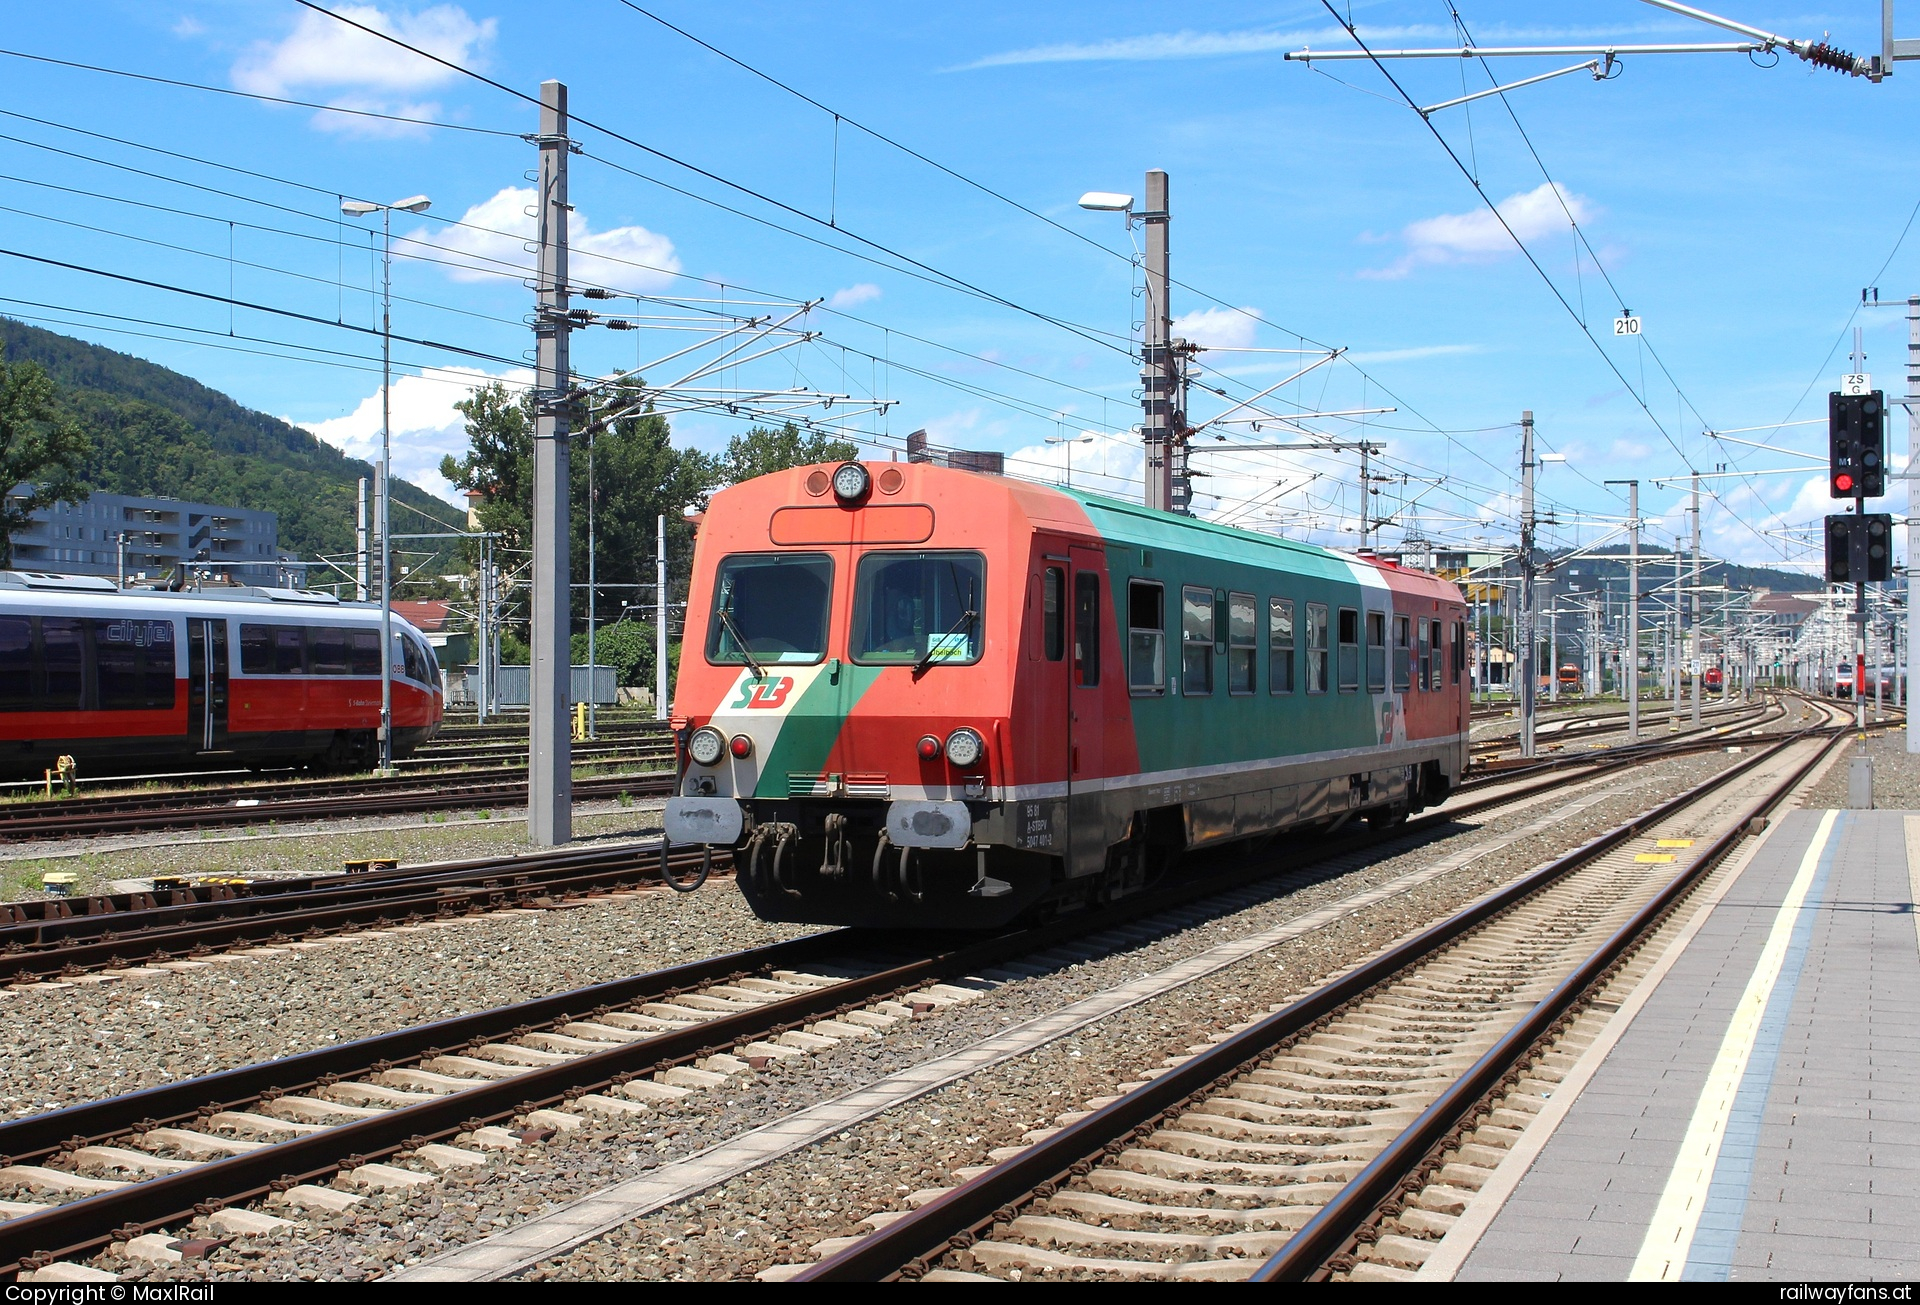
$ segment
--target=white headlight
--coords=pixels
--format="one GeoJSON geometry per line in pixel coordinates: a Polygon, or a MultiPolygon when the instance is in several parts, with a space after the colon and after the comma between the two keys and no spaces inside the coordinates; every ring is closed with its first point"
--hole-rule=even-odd
{"type": "Polygon", "coordinates": [[[870,485],[869,474],[864,466],[857,462],[848,462],[840,465],[833,474],[832,482],[836,497],[845,502],[857,501],[867,495],[870,485]]]}
{"type": "Polygon", "coordinates": [[[716,764],[724,753],[726,741],[720,732],[710,727],[703,727],[693,732],[688,747],[689,754],[695,763],[708,766],[716,764]]]}
{"type": "Polygon", "coordinates": [[[949,735],[946,742],[946,756],[951,763],[960,767],[969,767],[978,762],[984,753],[984,740],[977,732],[969,728],[962,727],[949,735]]]}

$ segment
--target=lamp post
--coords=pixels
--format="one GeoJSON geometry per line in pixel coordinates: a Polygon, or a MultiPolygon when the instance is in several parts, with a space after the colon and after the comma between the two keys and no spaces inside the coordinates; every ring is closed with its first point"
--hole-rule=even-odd
{"type": "Polygon", "coordinates": [[[356,200],[342,202],[341,211],[348,216],[363,217],[379,211],[383,219],[382,327],[382,411],[381,454],[376,473],[377,526],[380,538],[381,662],[381,703],[378,734],[378,775],[394,774],[392,739],[392,674],[393,640],[390,571],[390,467],[391,361],[390,357],[391,259],[391,213],[396,210],[416,214],[427,211],[431,201],[423,194],[385,205],[356,200]]]}
{"type": "Polygon", "coordinates": [[[1071,489],[1071,447],[1075,444],[1090,444],[1094,442],[1094,436],[1088,435],[1071,437],[1061,436],[1043,437],[1045,445],[1060,445],[1065,446],[1064,462],[1065,466],[1065,487],[1071,489]]]}
{"type": "Polygon", "coordinates": [[[1156,169],[1145,174],[1145,211],[1134,210],[1134,196],[1109,192],[1088,192],[1079,199],[1079,207],[1092,211],[1123,213],[1129,230],[1138,221],[1146,230],[1143,266],[1146,299],[1142,345],[1142,432],[1145,448],[1144,505],[1152,511],[1186,511],[1189,496],[1184,471],[1185,414],[1178,383],[1185,370],[1176,362],[1169,298],[1169,188],[1167,172],[1156,169]]]}

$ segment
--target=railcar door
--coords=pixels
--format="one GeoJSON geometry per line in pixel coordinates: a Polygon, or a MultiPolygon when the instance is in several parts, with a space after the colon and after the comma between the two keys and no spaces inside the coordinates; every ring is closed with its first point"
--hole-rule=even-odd
{"type": "Polygon", "coordinates": [[[1106,673],[1124,673],[1123,667],[1103,667],[1105,647],[1104,631],[1109,621],[1104,552],[1076,545],[1072,548],[1068,595],[1069,684],[1067,720],[1069,813],[1069,876],[1077,876],[1104,871],[1109,834],[1104,804],[1107,800],[1102,679],[1106,673]]]}
{"type": "Polygon", "coordinates": [[[228,728],[229,670],[227,647],[227,622],[223,619],[188,618],[189,665],[188,672],[188,737],[200,751],[214,751],[226,747],[228,728]]]}

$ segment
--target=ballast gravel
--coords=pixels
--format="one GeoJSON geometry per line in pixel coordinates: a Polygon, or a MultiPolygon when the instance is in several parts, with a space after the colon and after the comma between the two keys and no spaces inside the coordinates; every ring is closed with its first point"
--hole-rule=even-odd
{"type": "Polygon", "coordinates": [[[684,896],[661,889],[554,910],[470,917],[456,927],[406,928],[379,935],[319,939],[319,950],[208,963],[203,969],[64,988],[0,988],[0,1112],[16,1117],[228,1069],[810,933],[806,926],[768,924],[753,917],[729,883],[714,889],[684,896]]]}
{"type": "MultiPolygon", "coordinates": [[[[1214,1031],[1247,1019],[1520,873],[1706,778],[1737,758],[1713,753],[1666,762],[1632,777],[1607,779],[1606,797],[1550,831],[1493,851],[1465,867],[995,1069],[903,1106],[846,1133],[616,1230],[526,1272],[526,1279],[746,1279],[777,1263],[811,1260],[815,1241],[860,1231],[859,1221],[879,1211],[903,1209],[910,1191],[955,1183],[954,1166],[985,1163],[986,1154],[1156,1066],[1214,1031]]],[[[1419,867],[1436,854],[1540,819],[1538,803],[1486,817],[1476,832],[1427,839],[1397,855],[1348,861],[1346,872],[1162,937],[995,989],[974,1001],[808,1057],[785,1060],[630,1121],[591,1116],[587,1125],[476,1168],[452,1170],[418,1192],[381,1194],[337,1215],[302,1211],[296,1231],[235,1244],[212,1259],[156,1266],[104,1255],[95,1262],[130,1277],[366,1280],[487,1235],[564,1203],[930,1058],[966,1047],[1008,1026],[1180,961],[1221,942],[1267,928],[1419,867]]],[[[652,899],[620,910],[653,917],[651,937],[681,939],[682,919],[662,924],[660,913],[680,905],[652,899]]],[[[758,940],[744,917],[734,947],[758,940]]],[[[726,889],[691,899],[739,899],[726,889]]],[[[562,922],[533,921],[530,933],[562,922]]]]}

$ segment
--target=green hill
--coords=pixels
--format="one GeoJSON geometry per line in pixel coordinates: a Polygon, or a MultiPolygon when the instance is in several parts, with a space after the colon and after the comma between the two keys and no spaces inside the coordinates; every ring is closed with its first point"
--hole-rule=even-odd
{"type": "MultiPolygon", "coordinates": [[[[8,362],[38,362],[59,388],[61,404],[84,426],[96,445],[85,476],[94,490],[137,495],[166,495],[187,500],[277,512],[280,547],[304,557],[350,552],[354,548],[357,480],[375,474],[370,463],[350,458],[306,431],[246,407],[187,376],[133,356],[0,317],[0,345],[8,362]]],[[[409,529],[400,504],[417,506],[446,521],[458,511],[410,483],[394,480],[395,530],[409,529]]]]}

